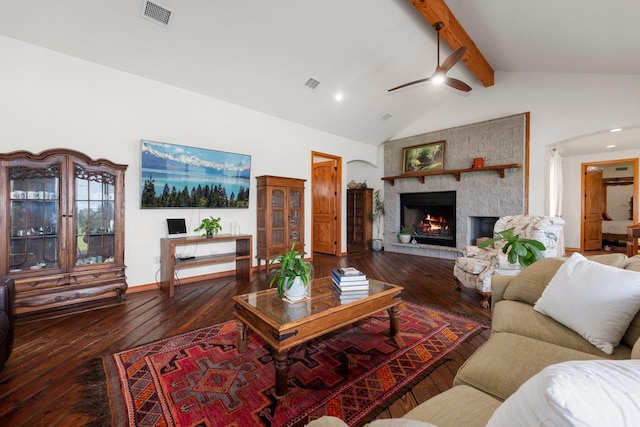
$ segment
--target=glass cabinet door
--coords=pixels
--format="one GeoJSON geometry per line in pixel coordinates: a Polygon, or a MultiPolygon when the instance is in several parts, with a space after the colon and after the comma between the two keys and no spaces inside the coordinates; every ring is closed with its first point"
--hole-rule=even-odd
{"type": "Polygon", "coordinates": [[[274,188],[271,192],[271,246],[280,246],[286,244],[285,239],[285,191],[280,188],[274,188]]]}
{"type": "Polygon", "coordinates": [[[59,259],[59,224],[60,202],[59,204],[61,163],[53,163],[47,166],[36,167],[16,166],[8,168],[10,189],[9,216],[10,247],[9,262],[9,271],[16,271],[55,268],[60,268],[59,259]]]}
{"type": "MultiPolygon", "coordinates": [[[[289,242],[300,242],[302,215],[302,191],[295,189],[290,189],[289,194],[289,242]]],[[[298,250],[303,250],[303,248],[298,248],[298,250]]]]}
{"type": "Polygon", "coordinates": [[[115,175],[100,171],[93,171],[76,163],[75,168],[74,198],[75,202],[75,236],[73,240],[75,244],[75,265],[102,263],[114,261],[115,243],[114,235],[115,219],[115,175]]]}

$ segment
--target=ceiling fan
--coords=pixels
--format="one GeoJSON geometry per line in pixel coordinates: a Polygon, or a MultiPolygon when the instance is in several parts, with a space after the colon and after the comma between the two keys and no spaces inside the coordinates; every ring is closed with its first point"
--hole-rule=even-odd
{"type": "Polygon", "coordinates": [[[457,49],[452,53],[440,65],[440,39],[439,34],[444,25],[442,22],[437,22],[434,26],[437,32],[437,38],[438,42],[437,47],[437,57],[438,65],[434,73],[429,77],[406,83],[388,90],[389,92],[412,85],[424,82],[430,81],[437,84],[443,83],[453,88],[461,91],[468,92],[472,89],[469,85],[457,79],[451,77],[447,77],[446,74],[462,57],[466,51],[466,47],[462,46],[457,49]]]}

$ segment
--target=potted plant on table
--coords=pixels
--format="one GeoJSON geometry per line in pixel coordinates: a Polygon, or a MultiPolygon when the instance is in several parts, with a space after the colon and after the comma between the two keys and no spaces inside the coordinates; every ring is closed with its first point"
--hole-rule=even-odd
{"type": "Polygon", "coordinates": [[[416,234],[415,231],[415,225],[413,224],[410,224],[406,225],[402,225],[398,233],[398,237],[401,243],[409,243],[411,240],[412,236],[416,234]]]}
{"type": "Polygon", "coordinates": [[[500,236],[485,241],[479,244],[478,247],[484,249],[493,244],[502,241],[506,242],[502,249],[502,253],[507,254],[507,259],[509,263],[514,264],[519,263],[523,268],[545,257],[542,252],[547,249],[544,244],[534,239],[529,239],[521,238],[519,234],[514,235],[514,227],[511,228],[497,233],[500,236]]]}
{"type": "Polygon", "coordinates": [[[280,297],[286,296],[292,301],[301,300],[306,296],[308,285],[311,279],[313,268],[311,263],[305,261],[303,253],[299,252],[295,250],[296,242],[294,242],[289,251],[273,259],[270,263],[271,267],[278,262],[280,264],[271,268],[272,276],[269,283],[270,287],[276,284],[280,297]]]}
{"type": "Polygon", "coordinates": [[[198,227],[193,230],[196,231],[204,230],[205,232],[201,237],[212,237],[219,232],[222,228],[220,223],[221,217],[213,218],[213,216],[209,216],[211,217],[201,219],[201,223],[198,227]]]}
{"type": "Polygon", "coordinates": [[[375,251],[380,251],[382,248],[382,239],[380,238],[380,234],[382,227],[382,218],[385,214],[385,207],[384,202],[381,195],[381,190],[379,189],[374,192],[373,199],[373,207],[372,212],[369,213],[369,221],[372,222],[376,229],[376,238],[372,240],[372,249],[375,251]]]}

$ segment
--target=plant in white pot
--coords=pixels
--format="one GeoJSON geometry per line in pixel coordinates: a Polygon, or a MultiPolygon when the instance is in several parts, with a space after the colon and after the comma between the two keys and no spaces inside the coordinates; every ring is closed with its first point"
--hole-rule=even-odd
{"type": "Polygon", "coordinates": [[[269,283],[270,287],[276,284],[278,292],[281,297],[285,296],[293,301],[301,300],[306,296],[308,286],[312,278],[313,268],[312,264],[304,260],[304,254],[295,250],[296,242],[294,242],[289,251],[273,259],[270,263],[272,275],[269,283]]]}
{"type": "Polygon", "coordinates": [[[413,224],[409,224],[407,225],[401,225],[400,229],[398,233],[398,237],[401,243],[410,243],[410,242],[412,238],[416,233],[415,232],[415,225],[413,224]]]}
{"type": "Polygon", "coordinates": [[[382,219],[385,214],[385,206],[382,197],[380,188],[374,192],[373,197],[373,203],[372,212],[369,213],[369,219],[373,224],[376,230],[376,238],[372,240],[372,249],[375,251],[380,251],[382,248],[382,240],[380,237],[380,233],[382,229],[382,219]]]}

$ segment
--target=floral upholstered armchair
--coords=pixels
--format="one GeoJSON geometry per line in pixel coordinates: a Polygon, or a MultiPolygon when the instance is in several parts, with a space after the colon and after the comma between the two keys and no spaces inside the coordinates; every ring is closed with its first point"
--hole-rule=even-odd
{"type": "MultiPolygon", "coordinates": [[[[475,288],[482,297],[481,306],[488,309],[491,292],[491,279],[494,274],[507,275],[518,275],[522,268],[519,263],[513,264],[508,261],[507,254],[503,253],[504,241],[498,241],[492,246],[482,249],[476,246],[466,246],[462,252],[462,256],[456,259],[453,272],[458,285],[458,291],[462,285],[468,288],[475,288]]],[[[559,217],[521,215],[500,217],[494,226],[494,237],[499,237],[499,232],[514,228],[514,234],[519,234],[522,238],[538,240],[547,248],[543,251],[543,257],[564,256],[564,248],[562,236],[565,221],[559,217]]]]}

